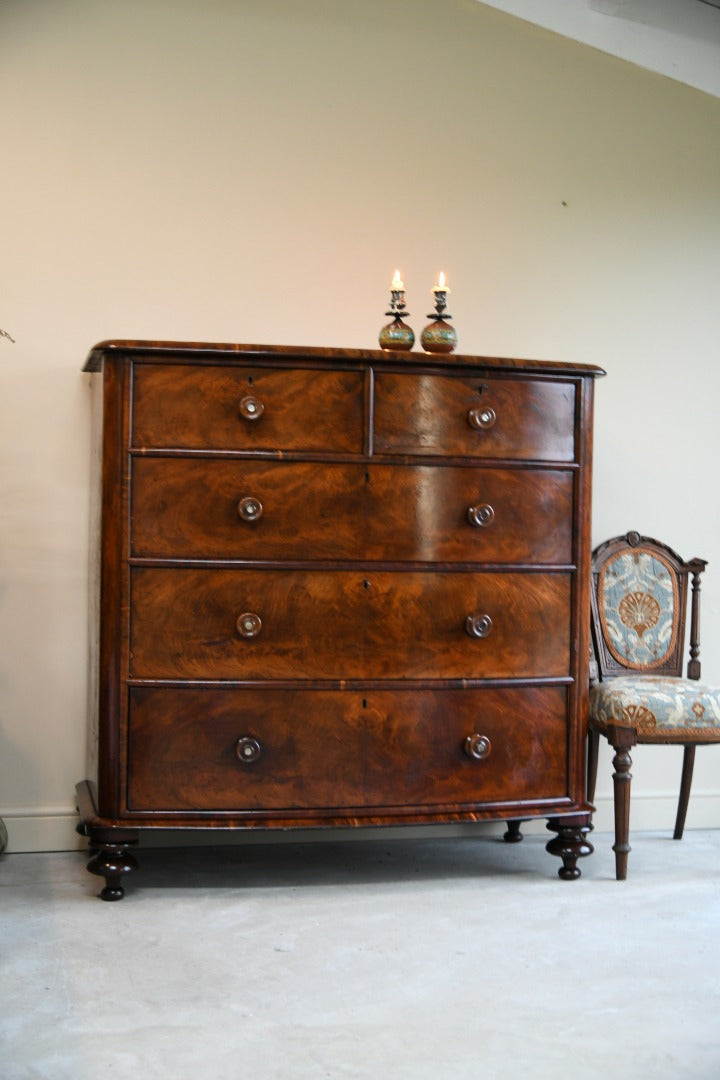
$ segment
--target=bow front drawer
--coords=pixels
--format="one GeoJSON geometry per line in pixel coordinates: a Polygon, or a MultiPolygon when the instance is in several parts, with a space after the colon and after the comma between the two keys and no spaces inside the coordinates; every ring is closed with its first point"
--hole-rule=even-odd
{"type": "Polygon", "coordinates": [[[409,375],[382,372],[375,377],[374,424],[375,450],[380,453],[451,455],[564,462],[575,460],[575,387],[571,382],[474,377],[454,375],[409,375]]]}
{"type": "Polygon", "coordinates": [[[199,367],[138,363],[134,377],[132,443],[135,448],[175,448],[201,450],[300,451],[363,452],[363,375],[355,371],[295,369],[271,369],[236,365],[199,367]]]}
{"type": "Polygon", "coordinates": [[[571,562],[573,475],[567,471],[412,466],[294,463],[218,459],[206,460],[137,456],[132,472],[132,552],[137,557],[252,560],[323,559],[528,563],[565,564],[571,562]]]}
{"type": "Polygon", "coordinates": [[[570,660],[569,573],[500,573],[299,571],[215,570],[143,567],[133,570],[131,604],[131,673],[134,678],[257,679],[394,679],[568,676],[570,660]]]}
{"type": "Polygon", "coordinates": [[[340,809],[365,810],[382,807],[489,804],[504,801],[509,793],[524,799],[562,798],[566,793],[566,688],[551,686],[508,690],[385,692],[135,688],[131,691],[129,750],[129,809],[139,811],[294,812],[322,808],[327,816],[340,809]]]}

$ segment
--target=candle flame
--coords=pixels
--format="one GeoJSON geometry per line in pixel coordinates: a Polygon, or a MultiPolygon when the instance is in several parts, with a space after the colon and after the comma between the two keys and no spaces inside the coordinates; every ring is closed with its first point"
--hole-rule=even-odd
{"type": "Polygon", "coordinates": [[[438,284],[440,288],[445,288],[445,276],[444,272],[439,272],[438,284]]]}

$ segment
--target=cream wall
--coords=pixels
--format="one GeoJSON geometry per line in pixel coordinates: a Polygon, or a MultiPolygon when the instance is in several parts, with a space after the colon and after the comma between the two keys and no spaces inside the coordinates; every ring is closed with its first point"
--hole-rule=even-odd
{"type": "MultiPolygon", "coordinates": [[[[437,271],[447,272],[462,352],[574,360],[604,365],[609,375],[597,388],[594,541],[631,527],[665,538],[683,554],[711,561],[703,594],[704,675],[720,681],[720,539],[715,480],[720,379],[717,285],[720,275],[720,101],[529,25],[470,0],[76,0],[1,0],[0,5],[0,324],[17,342],[0,338],[1,496],[0,806],[14,850],[75,846],[73,787],[84,774],[90,392],[80,368],[91,344],[110,336],[372,347],[383,318],[392,271],[402,268],[416,331],[422,327],[437,271]]],[[[642,749],[635,756],[633,827],[669,826],[673,817],[681,751],[642,749]]],[[[720,748],[700,753],[688,826],[720,826],[720,748]]],[[[599,826],[611,827],[608,756],[601,763],[599,826]]]]}

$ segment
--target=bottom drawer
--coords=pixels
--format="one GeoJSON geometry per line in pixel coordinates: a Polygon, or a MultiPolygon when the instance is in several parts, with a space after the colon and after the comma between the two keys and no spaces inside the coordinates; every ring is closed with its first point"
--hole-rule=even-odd
{"type": "Polygon", "coordinates": [[[567,793],[567,687],[560,686],[503,689],[360,691],[133,688],[130,701],[128,811],[241,812],[314,811],[362,810],[372,808],[445,806],[561,798],[567,793]]]}

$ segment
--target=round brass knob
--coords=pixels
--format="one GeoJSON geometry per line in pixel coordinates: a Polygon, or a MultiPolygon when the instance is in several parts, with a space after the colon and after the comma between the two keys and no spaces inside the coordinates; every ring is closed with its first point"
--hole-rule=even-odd
{"type": "Polygon", "coordinates": [[[490,525],[494,521],[495,515],[493,507],[488,504],[478,504],[480,505],[467,507],[467,518],[470,524],[475,527],[485,527],[490,525]]]}
{"type": "Polygon", "coordinates": [[[250,612],[245,612],[238,616],[236,623],[236,628],[240,636],[249,639],[259,636],[262,629],[262,622],[260,618],[257,614],[250,612]]]}
{"type": "Polygon", "coordinates": [[[497,420],[497,416],[494,409],[489,406],[483,406],[471,409],[468,413],[468,422],[471,427],[477,430],[487,430],[493,427],[497,420]]]}
{"type": "Polygon", "coordinates": [[[465,753],[474,760],[482,760],[488,757],[491,751],[491,740],[486,736],[478,734],[474,734],[467,737],[464,744],[465,753]]]}
{"type": "Polygon", "coordinates": [[[236,741],[235,751],[238,758],[243,764],[251,764],[256,761],[261,756],[262,750],[260,742],[255,738],[251,736],[242,736],[236,741]]]}
{"type": "Polygon", "coordinates": [[[246,522],[253,522],[259,520],[263,512],[263,506],[260,500],[250,496],[242,498],[238,503],[237,510],[239,517],[246,522]]]}
{"type": "Polygon", "coordinates": [[[264,411],[264,405],[254,395],[247,395],[240,400],[239,407],[239,412],[241,417],[248,421],[257,421],[262,415],[264,411]]]}
{"type": "Polygon", "coordinates": [[[492,618],[487,614],[475,614],[473,615],[468,615],[466,619],[465,628],[468,635],[474,638],[485,638],[491,633],[492,627],[492,618]]]}

